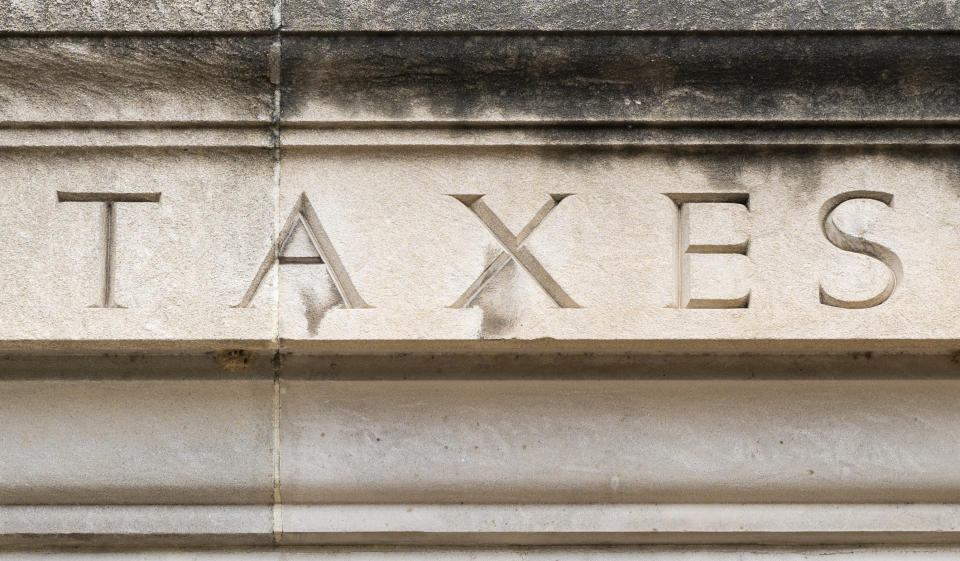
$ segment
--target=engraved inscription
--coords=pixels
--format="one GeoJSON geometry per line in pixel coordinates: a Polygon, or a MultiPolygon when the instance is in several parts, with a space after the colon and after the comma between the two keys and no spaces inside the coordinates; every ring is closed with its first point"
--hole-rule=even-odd
{"type": "Polygon", "coordinates": [[[730,298],[713,298],[691,297],[690,283],[691,278],[689,254],[716,254],[747,255],[749,237],[734,243],[691,243],[690,239],[691,225],[689,220],[691,205],[695,204],[722,203],[741,205],[749,210],[749,193],[663,193],[673,201],[677,208],[675,283],[676,289],[675,304],[676,308],[716,309],[749,308],[750,291],[743,295],[730,298]]]}
{"type": "Polygon", "coordinates": [[[559,285],[529,250],[523,247],[523,243],[543,221],[569,194],[551,194],[549,199],[522,230],[515,236],[482,199],[483,195],[451,195],[474,213],[501,246],[501,251],[464,293],[449,307],[454,308],[463,308],[469,306],[489,282],[510,262],[515,262],[532,277],[560,308],[576,308],[580,307],[559,285]]]}
{"type": "Polygon", "coordinates": [[[292,211],[286,220],[274,244],[268,252],[249,287],[236,307],[241,308],[249,307],[265,277],[276,261],[279,265],[290,264],[318,264],[327,266],[327,271],[346,308],[371,308],[360,295],[350,278],[331,241],[323,228],[317,215],[306,194],[302,193],[292,211]],[[284,250],[299,237],[305,238],[300,245],[306,246],[314,255],[286,256],[284,250]]]}
{"type": "Polygon", "coordinates": [[[116,212],[115,205],[119,203],[158,203],[162,194],[158,192],[146,193],[113,193],[91,192],[71,192],[57,191],[58,202],[97,202],[103,205],[104,268],[102,278],[102,286],[100,302],[89,307],[94,308],[124,308],[124,306],[117,304],[114,299],[116,239],[116,212]]]}
{"type": "Polygon", "coordinates": [[[851,191],[834,196],[825,202],[820,211],[820,221],[825,237],[835,246],[843,250],[868,256],[881,262],[888,268],[889,273],[886,285],[879,293],[871,297],[859,300],[847,300],[832,296],[821,285],[819,291],[821,303],[829,306],[853,309],[861,309],[877,306],[888,300],[903,279],[903,266],[901,260],[890,248],[875,242],[841,231],[834,219],[834,212],[845,202],[856,199],[865,199],[878,201],[892,208],[893,195],[888,193],[863,190],[865,191],[851,191]]]}
{"type": "MultiPolygon", "coordinates": [[[[669,307],[695,309],[749,308],[751,297],[748,283],[729,282],[748,279],[722,256],[748,256],[751,240],[747,226],[750,198],[748,193],[737,192],[677,193],[661,193],[674,204],[676,211],[673,303],[669,307]],[[721,271],[713,275],[703,273],[712,267],[721,271]]],[[[329,279],[327,294],[334,300],[338,295],[345,308],[371,308],[357,290],[306,194],[301,193],[236,308],[246,308],[251,306],[264,280],[274,265],[324,265],[329,279]]],[[[570,194],[552,194],[516,235],[486,203],[483,194],[450,194],[473,213],[499,246],[482,272],[449,308],[465,308],[472,305],[497,276],[509,265],[523,270],[559,308],[581,307],[559,284],[524,244],[570,194]]],[[[853,190],[830,197],[819,209],[819,224],[826,239],[837,249],[873,258],[885,266],[887,274],[885,286],[867,298],[852,298],[829,283],[819,285],[819,302],[827,306],[850,309],[872,308],[886,302],[903,282],[904,272],[901,258],[889,247],[863,237],[867,227],[850,221],[849,205],[838,212],[847,201],[876,201],[893,208],[893,194],[881,191],[853,190]]],[[[99,299],[91,308],[125,308],[116,300],[117,205],[123,203],[160,203],[161,192],[127,193],[57,191],[57,203],[99,203],[102,212],[103,254],[102,284],[99,299]]],[[[312,323],[312,333],[324,311],[313,293],[301,292],[312,323]]],[[[848,270],[846,280],[861,278],[848,270]]]]}

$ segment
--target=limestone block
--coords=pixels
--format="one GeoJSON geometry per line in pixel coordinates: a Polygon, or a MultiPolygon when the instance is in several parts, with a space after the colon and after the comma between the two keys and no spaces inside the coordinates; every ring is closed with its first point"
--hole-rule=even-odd
{"type": "Polygon", "coordinates": [[[0,5],[0,31],[29,32],[70,32],[115,31],[133,32],[242,31],[266,30],[271,28],[273,2],[269,0],[232,0],[224,1],[202,0],[164,0],[132,4],[118,0],[101,1],[83,0],[64,2],[53,0],[1,0],[0,5]]]}
{"type": "Polygon", "coordinates": [[[28,505],[0,506],[0,544],[7,546],[51,547],[103,545],[133,547],[139,548],[175,544],[180,546],[263,545],[272,543],[272,507],[268,505],[28,505]]]}
{"type": "Polygon", "coordinates": [[[263,348],[275,340],[275,276],[268,277],[262,292],[266,295],[252,308],[236,308],[260,260],[269,249],[275,236],[275,197],[272,192],[273,168],[269,151],[260,149],[157,148],[148,150],[75,148],[58,150],[10,149],[0,152],[0,174],[5,180],[0,196],[5,218],[0,223],[0,282],[5,296],[0,300],[0,334],[6,348],[27,349],[36,344],[47,350],[70,345],[107,348],[263,348]]]}
{"type": "MultiPolygon", "coordinates": [[[[268,56],[271,39],[267,37],[127,36],[77,37],[11,37],[0,38],[0,120],[7,126],[14,123],[29,124],[133,124],[222,122],[232,124],[270,122],[273,99],[268,56]]],[[[127,10],[132,14],[141,14],[140,10],[127,10]]],[[[57,6],[74,6],[68,2],[57,6]]]]}
{"type": "MultiPolygon", "coordinates": [[[[269,503],[273,495],[272,426],[273,393],[271,380],[43,380],[7,380],[0,382],[0,505],[253,505],[269,503]]],[[[145,533],[163,533],[144,524],[150,514],[127,515],[104,512],[98,524],[95,512],[82,513],[66,510],[37,514],[31,520],[29,511],[0,511],[0,528],[5,534],[29,533],[31,526],[38,533],[85,533],[114,524],[119,531],[128,520],[127,533],[137,526],[145,533]]],[[[212,526],[249,528],[249,523],[239,523],[257,515],[233,512],[217,523],[218,513],[193,512],[158,523],[156,528],[190,525],[189,519],[208,520],[212,526]]]]}
{"type": "Polygon", "coordinates": [[[957,29],[960,13],[953,2],[938,0],[909,1],[903,0],[865,1],[812,0],[784,3],[773,3],[756,0],[727,3],[705,0],[660,2],[649,0],[640,1],[610,0],[579,2],[571,0],[520,0],[470,1],[453,3],[418,1],[351,0],[332,3],[319,0],[286,0],[283,4],[283,27],[296,30],[347,31],[462,31],[547,30],[578,31],[723,30],[727,31],[925,29],[957,29]]]}
{"type": "MultiPolygon", "coordinates": [[[[282,381],[280,493],[289,504],[495,504],[780,503],[954,503],[960,500],[960,476],[955,468],[960,416],[955,405],[960,389],[957,380],[849,380],[634,381],[532,380],[282,381]]],[[[442,527],[447,517],[439,514],[432,532],[454,531],[442,527]]],[[[589,525],[593,516],[571,516],[570,520],[589,525]]],[[[928,530],[949,519],[953,516],[932,518],[928,530]]],[[[798,514],[795,520],[827,518],[798,514]]],[[[349,520],[328,514],[319,520],[349,520]]],[[[844,519],[855,525],[864,522],[855,516],[844,519]]],[[[398,509],[394,517],[413,520],[398,509]]],[[[401,531],[396,524],[378,531],[401,531]]],[[[542,520],[562,520],[555,512],[542,520]]],[[[372,518],[358,514],[358,521],[372,518]]]]}
{"type": "Polygon", "coordinates": [[[325,248],[308,248],[314,255],[281,262],[281,337],[290,349],[308,350],[327,340],[490,339],[577,341],[741,341],[751,350],[759,340],[766,350],[805,341],[871,340],[871,344],[948,349],[956,335],[950,292],[960,269],[960,237],[955,235],[959,213],[953,149],[779,149],[651,148],[477,147],[474,146],[288,147],[281,163],[280,215],[303,230],[299,204],[309,200],[312,229],[323,232],[325,248]]]}

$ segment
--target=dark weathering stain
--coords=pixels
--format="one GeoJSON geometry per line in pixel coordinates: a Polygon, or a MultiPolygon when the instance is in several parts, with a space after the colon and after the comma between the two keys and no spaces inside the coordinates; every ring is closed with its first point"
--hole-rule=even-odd
{"type": "Polygon", "coordinates": [[[315,288],[301,288],[299,292],[300,298],[304,308],[304,313],[307,323],[307,331],[311,336],[315,336],[319,333],[319,328],[327,312],[332,309],[343,308],[344,304],[330,276],[327,274],[323,275],[326,282],[325,292],[328,296],[323,299],[315,288]]]}
{"type": "MultiPolygon", "coordinates": [[[[502,308],[497,305],[484,305],[482,294],[477,300],[482,310],[481,331],[481,337],[495,337],[502,336],[511,331],[516,324],[517,318],[513,315],[508,313],[504,313],[502,308]]],[[[504,269],[504,274],[508,273],[507,269],[515,267],[514,263],[510,263],[504,269]]]]}
{"type": "MultiPolygon", "coordinates": [[[[476,298],[473,305],[481,308],[482,313],[481,328],[481,337],[498,337],[507,334],[515,327],[518,318],[510,311],[516,309],[515,301],[518,296],[515,292],[516,277],[519,271],[517,266],[511,259],[480,293],[476,298]],[[497,289],[505,286],[506,292],[497,289]]],[[[501,251],[500,247],[495,245],[489,245],[485,252],[485,262],[490,263],[494,261],[501,251]]]]}
{"type": "Polygon", "coordinates": [[[655,33],[638,35],[608,33],[591,35],[394,35],[291,36],[284,40],[283,58],[284,92],[282,98],[284,118],[308,118],[303,105],[306,99],[364,118],[403,120],[423,111],[433,118],[472,120],[492,115],[525,116],[557,120],[689,120],[728,121],[740,119],[920,119],[960,115],[960,56],[960,37],[951,35],[861,34],[692,35],[655,33]]]}

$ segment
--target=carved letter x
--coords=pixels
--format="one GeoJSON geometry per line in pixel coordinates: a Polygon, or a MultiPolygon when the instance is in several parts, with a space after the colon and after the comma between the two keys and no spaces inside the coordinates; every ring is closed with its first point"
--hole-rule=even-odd
{"type": "Polygon", "coordinates": [[[509,263],[513,261],[526,271],[555,302],[560,308],[579,308],[580,306],[566,293],[523,244],[530,235],[568,194],[551,194],[550,199],[518,234],[514,235],[481,199],[484,195],[451,195],[472,211],[480,220],[502,247],[500,254],[494,259],[471,285],[450,307],[455,308],[467,307],[493,278],[509,263]]]}

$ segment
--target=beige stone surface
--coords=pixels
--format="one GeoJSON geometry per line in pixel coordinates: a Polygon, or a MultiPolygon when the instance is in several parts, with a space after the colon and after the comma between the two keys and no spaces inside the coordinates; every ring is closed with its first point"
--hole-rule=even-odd
{"type": "Polygon", "coordinates": [[[185,0],[0,0],[0,558],[335,559],[691,559],[940,559],[957,557],[960,513],[960,376],[954,288],[960,273],[959,59],[955,2],[883,0],[769,2],[490,0],[485,2],[185,0]]]}
{"type": "MultiPolygon", "coordinates": [[[[273,495],[272,426],[272,389],[270,380],[110,380],[93,381],[65,380],[5,380],[0,383],[0,419],[0,505],[105,505],[110,504],[165,505],[228,504],[252,505],[269,503],[273,495]]],[[[63,511],[63,528],[72,526],[81,534],[84,524],[97,525],[92,515],[71,516],[63,511]]],[[[16,524],[14,513],[0,513],[0,525],[5,533],[29,533],[16,524]]],[[[36,518],[37,529],[58,519],[52,516],[36,518]]],[[[148,516],[130,523],[143,529],[148,516]]]]}
{"type": "Polygon", "coordinates": [[[533,341],[546,350],[553,340],[620,342],[640,351],[642,342],[715,341],[719,348],[742,349],[745,341],[765,341],[768,351],[855,340],[890,349],[949,351],[956,336],[948,301],[960,246],[951,234],[959,201],[953,190],[953,149],[652,149],[595,149],[585,153],[563,148],[288,148],[281,159],[278,200],[273,157],[266,149],[195,147],[186,150],[160,147],[5,151],[3,159],[11,218],[3,223],[7,238],[24,241],[0,251],[8,298],[0,307],[8,319],[0,328],[6,348],[29,348],[30,341],[68,342],[125,341],[191,349],[190,341],[207,340],[222,348],[275,346],[278,333],[287,349],[312,351],[324,340],[338,346],[353,341],[533,341]],[[160,193],[156,202],[116,202],[112,294],[120,308],[102,310],[105,274],[105,203],[58,200],[59,191],[82,199],[82,193],[160,193]],[[827,239],[824,223],[836,224],[840,246],[866,245],[848,252],[827,239]],[[308,200],[312,219],[303,223],[297,204],[308,200]],[[310,237],[322,231],[326,241],[319,248],[310,237]]]}
{"type": "MultiPolygon", "coordinates": [[[[93,544],[144,548],[152,546],[175,545],[217,546],[263,545],[272,543],[272,507],[268,505],[0,505],[0,545],[8,547],[43,546],[69,547],[86,546],[93,544]]],[[[0,556],[7,556],[9,552],[1,552],[0,556]]]]}
{"type": "Polygon", "coordinates": [[[622,149],[502,148],[289,148],[282,159],[280,214],[286,216],[305,193],[341,262],[336,275],[348,277],[366,305],[360,308],[343,305],[324,265],[290,264],[281,265],[281,336],[291,348],[329,339],[401,339],[714,340],[787,342],[825,340],[864,340],[949,347],[956,335],[949,301],[960,245],[954,235],[959,200],[954,190],[953,150],[757,149],[622,149]],[[862,237],[866,249],[845,252],[825,237],[825,205],[835,196],[857,199],[841,202],[829,218],[846,237],[846,249],[862,237]],[[496,233],[470,206],[451,195],[480,196],[496,233]],[[902,271],[895,274],[888,263],[869,255],[882,245],[894,254],[902,271]],[[870,199],[867,191],[883,193],[891,203],[870,199]],[[820,289],[836,301],[821,302],[820,289]],[[721,202],[732,195],[747,203],[721,202]],[[893,283],[888,299],[880,296],[893,283]]]}
{"type": "Polygon", "coordinates": [[[474,546],[503,544],[759,544],[953,543],[957,534],[955,455],[958,433],[956,363],[950,356],[868,354],[768,356],[574,354],[537,356],[508,354],[250,357],[246,370],[237,366],[242,357],[220,353],[207,356],[158,355],[6,356],[0,362],[5,381],[0,383],[0,545],[25,547],[89,545],[104,547],[360,544],[474,546]]]}
{"type": "Polygon", "coordinates": [[[382,505],[289,506],[284,511],[283,544],[323,542],[337,544],[370,543],[503,545],[648,544],[736,543],[794,545],[803,543],[821,545],[865,542],[884,543],[953,543],[957,534],[957,508],[953,505],[819,504],[811,505],[748,504],[507,505],[444,505],[400,504],[382,505]]]}
{"type": "Polygon", "coordinates": [[[80,0],[68,2],[53,0],[3,0],[0,4],[0,31],[29,32],[77,32],[118,31],[131,32],[244,31],[272,29],[273,2],[266,0],[156,0],[139,3],[135,6],[119,0],[80,0]]]}
{"type": "Polygon", "coordinates": [[[0,222],[0,236],[10,242],[0,247],[0,273],[5,295],[0,304],[0,337],[15,347],[13,341],[84,341],[122,347],[121,341],[169,341],[173,346],[190,347],[190,341],[210,340],[256,348],[268,345],[274,339],[276,322],[274,300],[266,297],[256,308],[234,309],[259,261],[271,245],[274,232],[273,165],[268,150],[167,149],[154,151],[70,149],[61,151],[10,150],[0,153],[4,187],[0,196],[7,218],[0,222]],[[85,193],[156,194],[157,202],[114,202],[113,240],[108,244],[105,203],[58,201],[58,192],[83,198],[85,193]],[[113,308],[103,308],[105,283],[110,276],[113,308]],[[112,274],[106,274],[106,255],[111,254],[112,274]]]}
{"type": "Polygon", "coordinates": [[[448,503],[564,503],[757,502],[790,503],[957,502],[960,482],[955,466],[960,418],[955,407],[960,385],[954,380],[870,381],[554,381],[541,379],[526,381],[283,381],[282,386],[280,493],[290,503],[448,503]]]}

